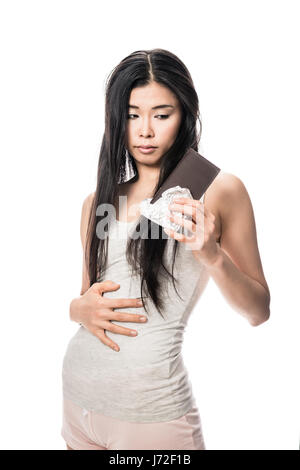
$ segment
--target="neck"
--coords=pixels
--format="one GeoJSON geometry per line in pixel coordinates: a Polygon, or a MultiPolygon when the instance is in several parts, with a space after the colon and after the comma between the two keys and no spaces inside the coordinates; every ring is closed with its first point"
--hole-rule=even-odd
{"type": "Polygon", "coordinates": [[[137,183],[140,184],[151,184],[156,185],[158,181],[159,177],[160,170],[160,166],[155,166],[157,167],[151,166],[151,167],[143,165],[136,163],[138,174],[138,178],[137,183]]]}

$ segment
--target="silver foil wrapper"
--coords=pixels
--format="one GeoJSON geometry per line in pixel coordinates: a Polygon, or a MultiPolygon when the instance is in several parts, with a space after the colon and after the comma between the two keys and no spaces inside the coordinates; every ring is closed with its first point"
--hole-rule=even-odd
{"type": "Polygon", "coordinates": [[[180,216],[188,220],[192,220],[192,217],[190,215],[186,215],[181,212],[173,211],[172,212],[168,209],[169,204],[173,203],[173,199],[179,198],[180,197],[193,199],[191,192],[188,188],[183,188],[179,186],[175,186],[164,191],[161,196],[154,204],[150,204],[151,198],[146,199],[142,201],[139,205],[142,216],[143,215],[157,224],[165,228],[169,228],[174,230],[179,233],[183,233],[184,227],[181,225],[169,220],[166,216],[172,214],[180,216]]]}

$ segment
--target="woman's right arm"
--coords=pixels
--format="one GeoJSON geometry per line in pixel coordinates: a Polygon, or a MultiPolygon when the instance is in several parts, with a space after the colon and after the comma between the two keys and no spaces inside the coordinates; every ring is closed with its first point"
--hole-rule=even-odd
{"type": "MultiPolygon", "coordinates": [[[[86,266],[85,257],[85,247],[89,216],[95,193],[94,191],[84,199],[81,212],[80,230],[80,234],[83,251],[82,274],[82,285],[80,295],[81,296],[89,289],[90,285],[88,271],[86,266]]],[[[70,304],[70,319],[76,322],[80,322],[79,318],[81,309],[79,304],[80,296],[72,300],[70,304]]]]}
{"type": "Polygon", "coordinates": [[[131,336],[131,331],[137,331],[111,323],[114,320],[121,322],[136,322],[140,323],[142,320],[140,314],[136,314],[114,311],[118,308],[124,309],[125,307],[143,309],[136,298],[111,298],[103,297],[103,293],[118,290],[120,285],[111,280],[107,280],[100,282],[96,282],[90,287],[89,276],[85,261],[85,247],[89,216],[95,193],[91,193],[83,202],[80,229],[83,252],[82,284],[80,296],[72,300],[70,304],[70,319],[75,322],[79,323],[100,339],[103,343],[112,348],[119,350],[118,345],[111,340],[105,333],[105,330],[124,335],[131,336]]]}

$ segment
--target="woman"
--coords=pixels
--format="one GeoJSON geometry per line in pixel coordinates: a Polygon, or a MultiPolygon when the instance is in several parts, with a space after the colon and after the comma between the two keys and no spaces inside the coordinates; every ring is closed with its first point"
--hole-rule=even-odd
{"type": "Polygon", "coordinates": [[[174,54],[162,49],[136,51],[121,61],[110,76],[106,89],[105,130],[99,158],[97,188],[83,203],[81,221],[81,239],[84,253],[81,297],[73,299],[70,305],[70,319],[82,325],[69,343],[63,362],[63,420],[62,435],[69,449],[205,449],[200,417],[186,369],[182,361],[181,352],[184,331],[190,314],[211,276],[231,306],[255,327],[269,318],[270,293],[264,276],[257,245],[255,223],[250,199],[243,183],[236,176],[220,171],[200,200],[188,199],[178,200],[170,210],[170,220],[189,230],[193,235],[188,238],[183,232],[167,231],[157,224],[159,237],[136,237],[141,226],[150,235],[151,221],[140,215],[139,205],[144,199],[152,197],[190,147],[197,151],[200,138],[195,129],[199,116],[198,99],[188,70],[174,54]],[[116,211],[106,233],[101,224],[112,207],[116,211]],[[193,220],[181,219],[180,214],[190,214],[193,220]],[[137,334],[130,338],[132,329],[137,334]],[[140,320],[141,313],[147,321],[140,320]]]}

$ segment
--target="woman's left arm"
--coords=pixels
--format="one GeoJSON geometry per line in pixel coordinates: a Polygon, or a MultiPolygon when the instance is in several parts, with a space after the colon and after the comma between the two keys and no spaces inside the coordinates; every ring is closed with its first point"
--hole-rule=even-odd
{"type": "MultiPolygon", "coordinates": [[[[201,204],[200,208],[205,217],[204,224],[208,227],[203,231],[204,240],[200,250],[194,252],[195,256],[206,260],[205,264],[211,275],[232,308],[245,317],[252,326],[256,326],[268,320],[270,313],[270,292],[264,275],[258,248],[254,214],[250,198],[244,185],[240,179],[233,174],[225,173],[218,184],[219,215],[221,220],[221,231],[220,246],[216,242],[215,238],[211,236],[214,228],[214,214],[201,204]]],[[[195,205],[199,211],[198,201],[190,202],[186,199],[184,204],[185,208],[184,213],[195,213],[195,205]],[[186,209],[191,203],[193,207],[192,212],[186,209]]],[[[177,235],[173,236],[180,241],[185,241],[184,239],[177,235]]],[[[188,221],[183,224],[189,226],[188,221]]]]}
{"type": "Polygon", "coordinates": [[[256,326],[268,320],[270,313],[270,292],[264,275],[258,247],[254,213],[249,195],[242,181],[237,177],[231,174],[226,174],[223,183],[222,194],[220,198],[220,213],[222,230],[221,234],[219,255],[214,263],[208,267],[212,277],[232,307],[246,317],[251,325],[256,326]]]}

